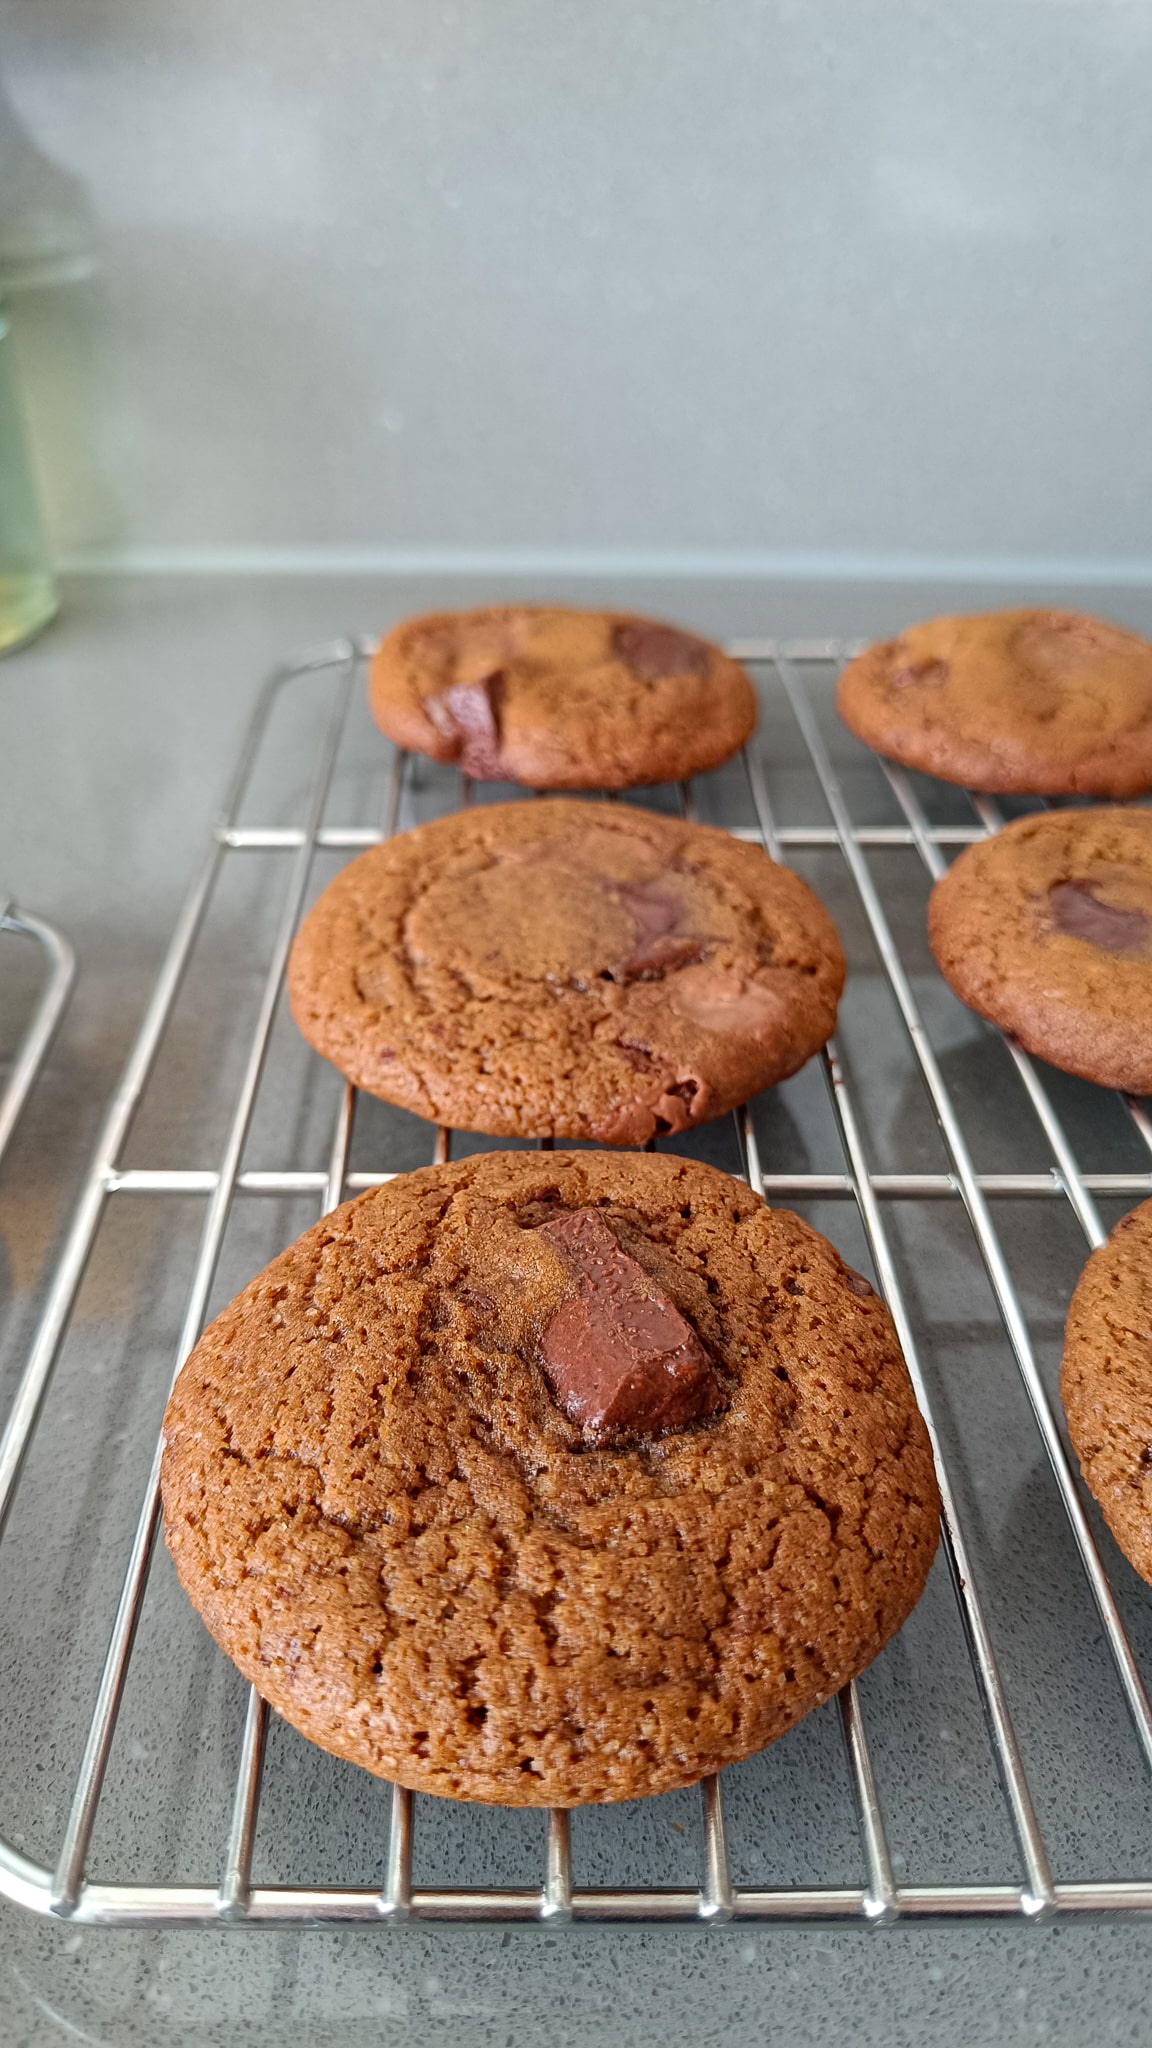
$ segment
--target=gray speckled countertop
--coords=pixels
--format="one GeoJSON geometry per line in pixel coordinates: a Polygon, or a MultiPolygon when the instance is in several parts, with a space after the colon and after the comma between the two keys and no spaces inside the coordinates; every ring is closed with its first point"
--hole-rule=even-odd
{"type": "MultiPolygon", "coordinates": [[[[576,2043],[922,2044],[1146,2042],[1151,1929],[1143,1923],[673,1928],[436,1928],[148,1933],[73,1929],[0,1907],[1,2048],[77,2040],[134,2048],[139,2044],[576,2043]]],[[[8,1399],[97,1122],[131,1041],[262,670],[287,650],[347,631],[372,631],[400,611],[477,591],[354,580],[77,580],[55,630],[0,670],[5,739],[0,804],[0,883],[77,944],[81,982],[0,1182],[0,1399],[8,1399]]],[[[954,1204],[888,1211],[1045,1833],[1061,1878],[1152,1874],[1152,1799],[971,1240],[954,1204]]],[[[56,1845],[166,1378],[198,1204],[118,1204],[98,1248],[0,1562],[0,1832],[45,1859],[56,1845]]],[[[162,1558],[155,1570],[91,1859],[99,1875],[206,1880],[218,1870],[243,1692],[179,1597],[162,1558]]],[[[1013,1881],[1018,1874],[948,1588],[940,1567],[922,1606],[861,1687],[900,1878],[1013,1881]]],[[[220,1146],[220,1079],[235,1056],[267,915],[254,877],[223,897],[131,1151],[142,1164],[210,1163],[220,1146]]],[[[832,1707],[732,1776],[728,1831],[736,1876],[751,1882],[859,1882],[860,1855],[832,1707]]],[[[258,1879],[378,1881],[388,1792],[275,1727],[257,1854],[258,1879]]],[[[939,1145],[842,867],[831,853],[804,863],[841,923],[855,968],[840,1032],[876,1166],[940,1168],[939,1145]]],[[[999,1048],[938,986],[922,943],[923,874],[905,854],[877,859],[876,874],[982,1167],[1047,1164],[999,1048]]],[[[1048,594],[836,586],[629,586],[600,593],[727,633],[868,635],[935,608],[1048,594]]],[[[687,1796],[574,1820],[576,1875],[590,1882],[696,1882],[696,1803],[687,1796]]],[[[425,1882],[538,1880],[543,1822],[420,1802],[416,1874],[425,1882]]],[[[997,1217],[1047,1375],[1058,1361],[1061,1319],[1084,1249],[1060,1204],[1000,1204],[997,1217]]],[[[264,1164],[313,1156],[331,1113],[331,1076],[298,1063],[285,1037],[252,1136],[264,1164]]],[[[838,1170],[834,1135],[811,1073],[781,1089],[756,1112],[767,1165],[838,1170]]],[[[1052,1085],[1086,1167],[1146,1167],[1111,1101],[1058,1079],[1052,1085]]],[[[216,1302],[312,1217],[309,1204],[248,1203],[228,1238],[216,1302]]],[[[427,1129],[372,1107],[358,1128],[356,1163],[418,1164],[427,1156],[427,1129]]],[[[1106,1550],[1119,1602],[1146,1669],[1152,1668],[1152,1601],[1113,1550],[1106,1550]]],[[[768,721],[769,772],[780,807],[811,805],[793,742],[768,721]]],[[[0,985],[0,1045],[10,1048],[33,985],[30,955],[0,985]]],[[[1152,596],[1060,592],[1148,630],[1152,596]]],[[[825,1202],[810,1212],[859,1264],[865,1253],[850,1206],[825,1202]]],[[[835,740],[861,818],[882,801],[859,749],[835,740]]],[[[382,763],[354,758],[341,771],[345,815],[382,763]]],[[[306,739],[285,739],[283,804],[297,796],[306,739]]],[[[734,1166],[720,1125],[695,1140],[701,1155],[734,1166]]],[[[416,808],[438,800],[428,782],[414,790],[416,808]]]]}

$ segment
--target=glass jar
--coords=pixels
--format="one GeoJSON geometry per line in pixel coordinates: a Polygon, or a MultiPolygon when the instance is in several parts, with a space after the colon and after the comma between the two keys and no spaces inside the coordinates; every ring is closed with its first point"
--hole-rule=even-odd
{"type": "Polygon", "coordinates": [[[59,604],[33,479],[27,435],[16,380],[6,311],[0,302],[0,654],[11,651],[40,631],[53,617],[59,604]]]}

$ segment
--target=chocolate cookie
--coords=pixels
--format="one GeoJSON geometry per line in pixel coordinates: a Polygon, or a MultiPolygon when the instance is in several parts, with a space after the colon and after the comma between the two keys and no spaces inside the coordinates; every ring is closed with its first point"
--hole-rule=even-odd
{"type": "Polygon", "coordinates": [[[208,1329],[184,1366],[167,1410],[162,1478],[166,1537],[181,1581],[217,1642],[283,1717],[326,1749],[416,1790],[519,1807],[615,1801],[683,1786],[768,1744],[872,1661],[920,1597],[937,1542],[938,1499],[929,1445],[886,1308],[822,1237],[715,1170],[671,1156],[496,1153],[411,1173],[333,1213],[274,1261],[208,1329]]]}
{"type": "Polygon", "coordinates": [[[981,616],[940,618],[909,627],[895,640],[872,647],[848,665],[838,683],[837,708],[850,729],[881,754],[942,779],[989,791],[1128,797],[1152,788],[1152,645],[1118,627],[1068,611],[1014,610],[981,616]]]}
{"type": "Polygon", "coordinates": [[[683,779],[720,765],[748,739],[757,723],[755,693],[746,672],[720,649],[678,628],[632,615],[551,607],[506,606],[425,616],[404,622],[384,639],[372,663],[369,688],[372,713],[386,734],[400,746],[459,766],[471,778],[509,780],[542,789],[623,788],[683,779]]]}
{"type": "Polygon", "coordinates": [[[961,999],[1053,1065],[1106,1086],[1142,1093],[1152,1090],[1152,811],[1130,808],[1050,811],[1018,819],[993,838],[966,849],[932,891],[928,919],[930,944],[940,968],[961,999]]]}
{"type": "Polygon", "coordinates": [[[1100,1505],[1115,1540],[1141,1576],[1152,1584],[1152,1203],[1146,1202],[1119,1222],[1106,1244],[1092,1254],[1076,1287],[1068,1317],[1060,1385],[1071,1438],[1080,1460],[1084,1480],[1100,1505]]]}
{"type": "Polygon", "coordinates": [[[755,847],[717,830],[618,805],[552,800],[477,808],[424,825],[361,856],[339,875],[309,914],[293,948],[288,983],[293,1015],[305,1037],[358,1086],[432,1120],[498,1135],[557,1136],[633,1146],[718,1116],[801,1066],[832,1031],[845,968],[834,926],[806,884],[755,847]]]}

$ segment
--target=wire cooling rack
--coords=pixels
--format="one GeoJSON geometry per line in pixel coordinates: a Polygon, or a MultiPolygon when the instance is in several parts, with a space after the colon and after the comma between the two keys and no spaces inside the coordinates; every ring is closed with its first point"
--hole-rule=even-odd
{"type": "MultiPolygon", "coordinates": [[[[263,1883],[253,1877],[273,1717],[250,1692],[216,1865],[199,1884],[90,1875],[94,1837],[157,1543],[160,1445],[156,1441],[105,1651],[80,1684],[89,1716],[79,1756],[62,1759],[73,1793],[53,1865],[0,1840],[0,1893],[32,1910],[99,1925],[394,1923],[405,1921],[885,1921],[925,1918],[1152,1911],[1152,1876],[1057,1878],[1005,1659],[1017,1671],[1015,1620],[988,1596],[997,1578],[971,1514],[980,1474],[959,1467],[952,1390],[926,1360],[921,1278],[900,1247],[899,1214],[952,1212],[971,1281],[994,1305],[1007,1375],[1017,1374],[1062,1515],[1068,1567],[1082,1571],[1098,1676],[1125,1704],[1134,1777],[1152,1764],[1152,1707],[1112,1581],[1125,1569],[1081,1496],[994,1206],[1045,1205],[1073,1218],[1085,1251],[1106,1237],[1097,1202],[1129,1204],[1152,1194],[1152,1122],[1140,1102],[1100,1096],[1113,1120],[1099,1142],[1126,1160],[1126,1170],[1082,1171],[1055,1096],[1063,1084],[1008,1041],[1017,1119],[1027,1103],[1030,1135],[1005,1138],[1017,1161],[1008,1171],[977,1171],[968,1131],[975,1108],[970,1080],[950,1081],[938,989],[915,949],[923,918],[891,910],[880,870],[893,855],[936,878],[953,850],[999,829],[1003,812],[987,798],[942,790],[856,751],[846,771],[834,765],[827,694],[844,646],[745,641],[731,648],[757,675],[766,718],[736,773],[646,799],[711,814],[784,860],[833,862],[850,958],[863,951],[889,1006],[869,1056],[828,1045],[820,1061],[839,1158],[831,1171],[769,1171],[758,1104],[737,1115],[733,1164],[771,1200],[855,1206],[932,1437],[943,1503],[944,1592],[982,1721],[1000,1832],[989,1848],[990,1877],[922,1881],[892,1845],[891,1816],[916,1802],[902,1775],[912,1756],[907,1744],[878,1769],[866,1680],[841,1693],[837,1706],[855,1811],[857,1868],[841,1883],[744,1883],[728,1849],[733,1819],[741,1820],[739,1768],[703,1784],[694,1882],[581,1885],[574,1873],[573,1817],[550,1813],[536,1883],[424,1884],[413,1871],[418,1809],[440,1805],[392,1787],[372,1882],[263,1883]],[[933,1115],[940,1164],[925,1171],[907,1109],[890,1120],[887,1145],[916,1165],[874,1171],[873,1119],[864,1098],[871,1058],[899,1069],[933,1115]],[[792,763],[775,793],[773,747],[792,763]]],[[[308,654],[276,671],[262,691],[212,843],[184,904],[150,1003],[105,1121],[0,1444],[0,1533],[7,1527],[27,1459],[52,1420],[51,1380],[98,1236],[125,1200],[200,1202],[203,1216],[177,1343],[156,1371],[154,1434],[169,1379],[204,1327],[229,1230],[250,1196],[307,1199],[320,1211],[391,1176],[387,1159],[352,1170],[355,1092],[345,1087],[320,1163],[248,1166],[249,1138],[276,1054],[278,1009],[287,954],[321,862],[374,844],[421,809],[492,796],[365,738],[384,799],[364,823],[329,822],[332,785],[367,647],[347,641],[308,654]],[[279,904],[249,1036],[219,1076],[229,1090],[223,1144],[214,1167],[130,1165],[128,1144],[173,1030],[173,1019],[227,868],[259,857],[279,904]],[[286,700],[304,698],[321,728],[303,774],[291,756],[296,822],[246,823],[249,792],[265,770],[281,776],[288,757],[271,732],[286,700]]],[[[1061,1702],[1058,1668],[1038,1702],[1021,1676],[1029,1728],[1051,1752],[1075,1737],[1092,1747],[1082,1704],[1061,1702]]],[[[66,986],[66,954],[42,927],[23,919],[55,956],[55,977],[31,1040],[42,1051],[66,986]]],[[[35,1062],[31,1053],[13,1074],[0,1123],[18,1107],[35,1062]]],[[[448,1158],[451,1139],[429,1130],[426,1157],[448,1158]]],[[[981,1025],[979,1059],[1005,1058],[981,1025]]],[[[1143,1617],[1134,1581],[1124,1601],[1143,1617]]]]}
{"type": "Polygon", "coordinates": [[[30,1092],[48,1052],[65,1007],[76,969],[71,946],[50,924],[22,910],[0,893],[0,945],[9,946],[13,940],[30,939],[42,955],[46,971],[42,989],[8,1066],[7,1078],[0,1094],[0,1156],[2,1160],[30,1092]]]}

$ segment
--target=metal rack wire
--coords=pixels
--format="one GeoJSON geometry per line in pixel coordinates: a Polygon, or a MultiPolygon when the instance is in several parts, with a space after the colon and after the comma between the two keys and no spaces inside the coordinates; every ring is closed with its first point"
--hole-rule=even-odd
{"type": "Polygon", "coordinates": [[[43,955],[48,969],[44,984],[9,1066],[8,1076],[0,1096],[0,1161],[4,1155],[23,1110],[26,1101],[49,1050],[67,1002],[75,973],[75,960],[71,946],[50,924],[20,909],[0,893],[0,934],[31,939],[43,955]]]}
{"type": "MultiPolygon", "coordinates": [[[[251,1879],[269,1718],[262,1700],[250,1693],[218,1879],[201,1885],[100,1882],[87,1874],[92,1838],[159,1526],[159,1443],[152,1458],[55,1869],[43,1868],[0,1840],[0,1893],[32,1909],[89,1924],[142,1926],[460,1921],[851,1921],[1152,1911],[1152,1881],[1056,1882],[1036,1810],[954,1477],[949,1469],[885,1210],[891,1201],[959,1203],[967,1217],[1098,1613],[1103,1639],[1145,1760],[1152,1767],[1152,1707],[1068,1460],[990,1205],[1003,1197],[1046,1199],[1068,1205],[1089,1247],[1105,1238],[1095,1198],[1152,1196],[1152,1120],[1136,1101],[1124,1109],[1149,1156],[1148,1172],[1083,1173],[1039,1071],[1017,1045],[1008,1047],[1052,1157],[1048,1171],[979,1173],[869,863],[874,850],[910,848],[932,878],[944,870],[944,851],[998,830],[1002,815],[986,798],[972,797],[970,822],[932,826],[910,778],[884,767],[903,824],[858,826],[821,734],[804,671],[843,658],[840,644],[742,641],[732,647],[788,705],[828,815],[820,821],[785,828],[775,818],[759,756],[744,759],[756,826],[733,827],[785,860],[797,850],[838,850],[865,918],[947,1152],[947,1172],[873,1172],[854,1093],[835,1043],[821,1058],[844,1166],[836,1173],[766,1172],[749,1110],[736,1121],[748,1181],[768,1197],[841,1198],[855,1202],[931,1434],[943,1501],[943,1542],[958,1614],[1014,1840],[1016,1866],[992,1883],[899,1883],[857,1686],[840,1695],[839,1709],[858,1822],[863,1879],[847,1886],[742,1887],[731,1874],[721,1780],[702,1785],[701,1873],[695,1887],[582,1888],[574,1884],[568,1814],[549,1815],[543,1875],[535,1888],[424,1887],[413,1881],[414,1796],[395,1787],[379,1883],[370,1887],[259,1885],[251,1879]]],[[[205,1207],[193,1277],[172,1368],[177,1370],[203,1325],[231,1211],[237,1195],[315,1196],[322,1211],[391,1174],[349,1171],[355,1092],[345,1088],[325,1165],[250,1171],[242,1162],[269,1051],[287,958],[318,850],[361,850],[394,830],[404,787],[404,757],[393,760],[383,826],[326,824],[328,795],[364,647],[344,641],[285,665],[270,678],[260,699],[211,845],[181,913],[153,995],[107,1115],[0,1445],[0,1537],[6,1525],[86,1267],[108,1205],[118,1195],[203,1197],[205,1207]],[[276,935],[219,1163],[215,1168],[137,1168],[124,1163],[127,1143],[224,864],[251,851],[282,854],[287,871],[276,935]],[[242,825],[242,805],[279,695],[290,681],[330,692],[331,705],[299,825],[242,825]]],[[[449,1133],[437,1131],[433,1156],[448,1158],[449,1133]]]]}

